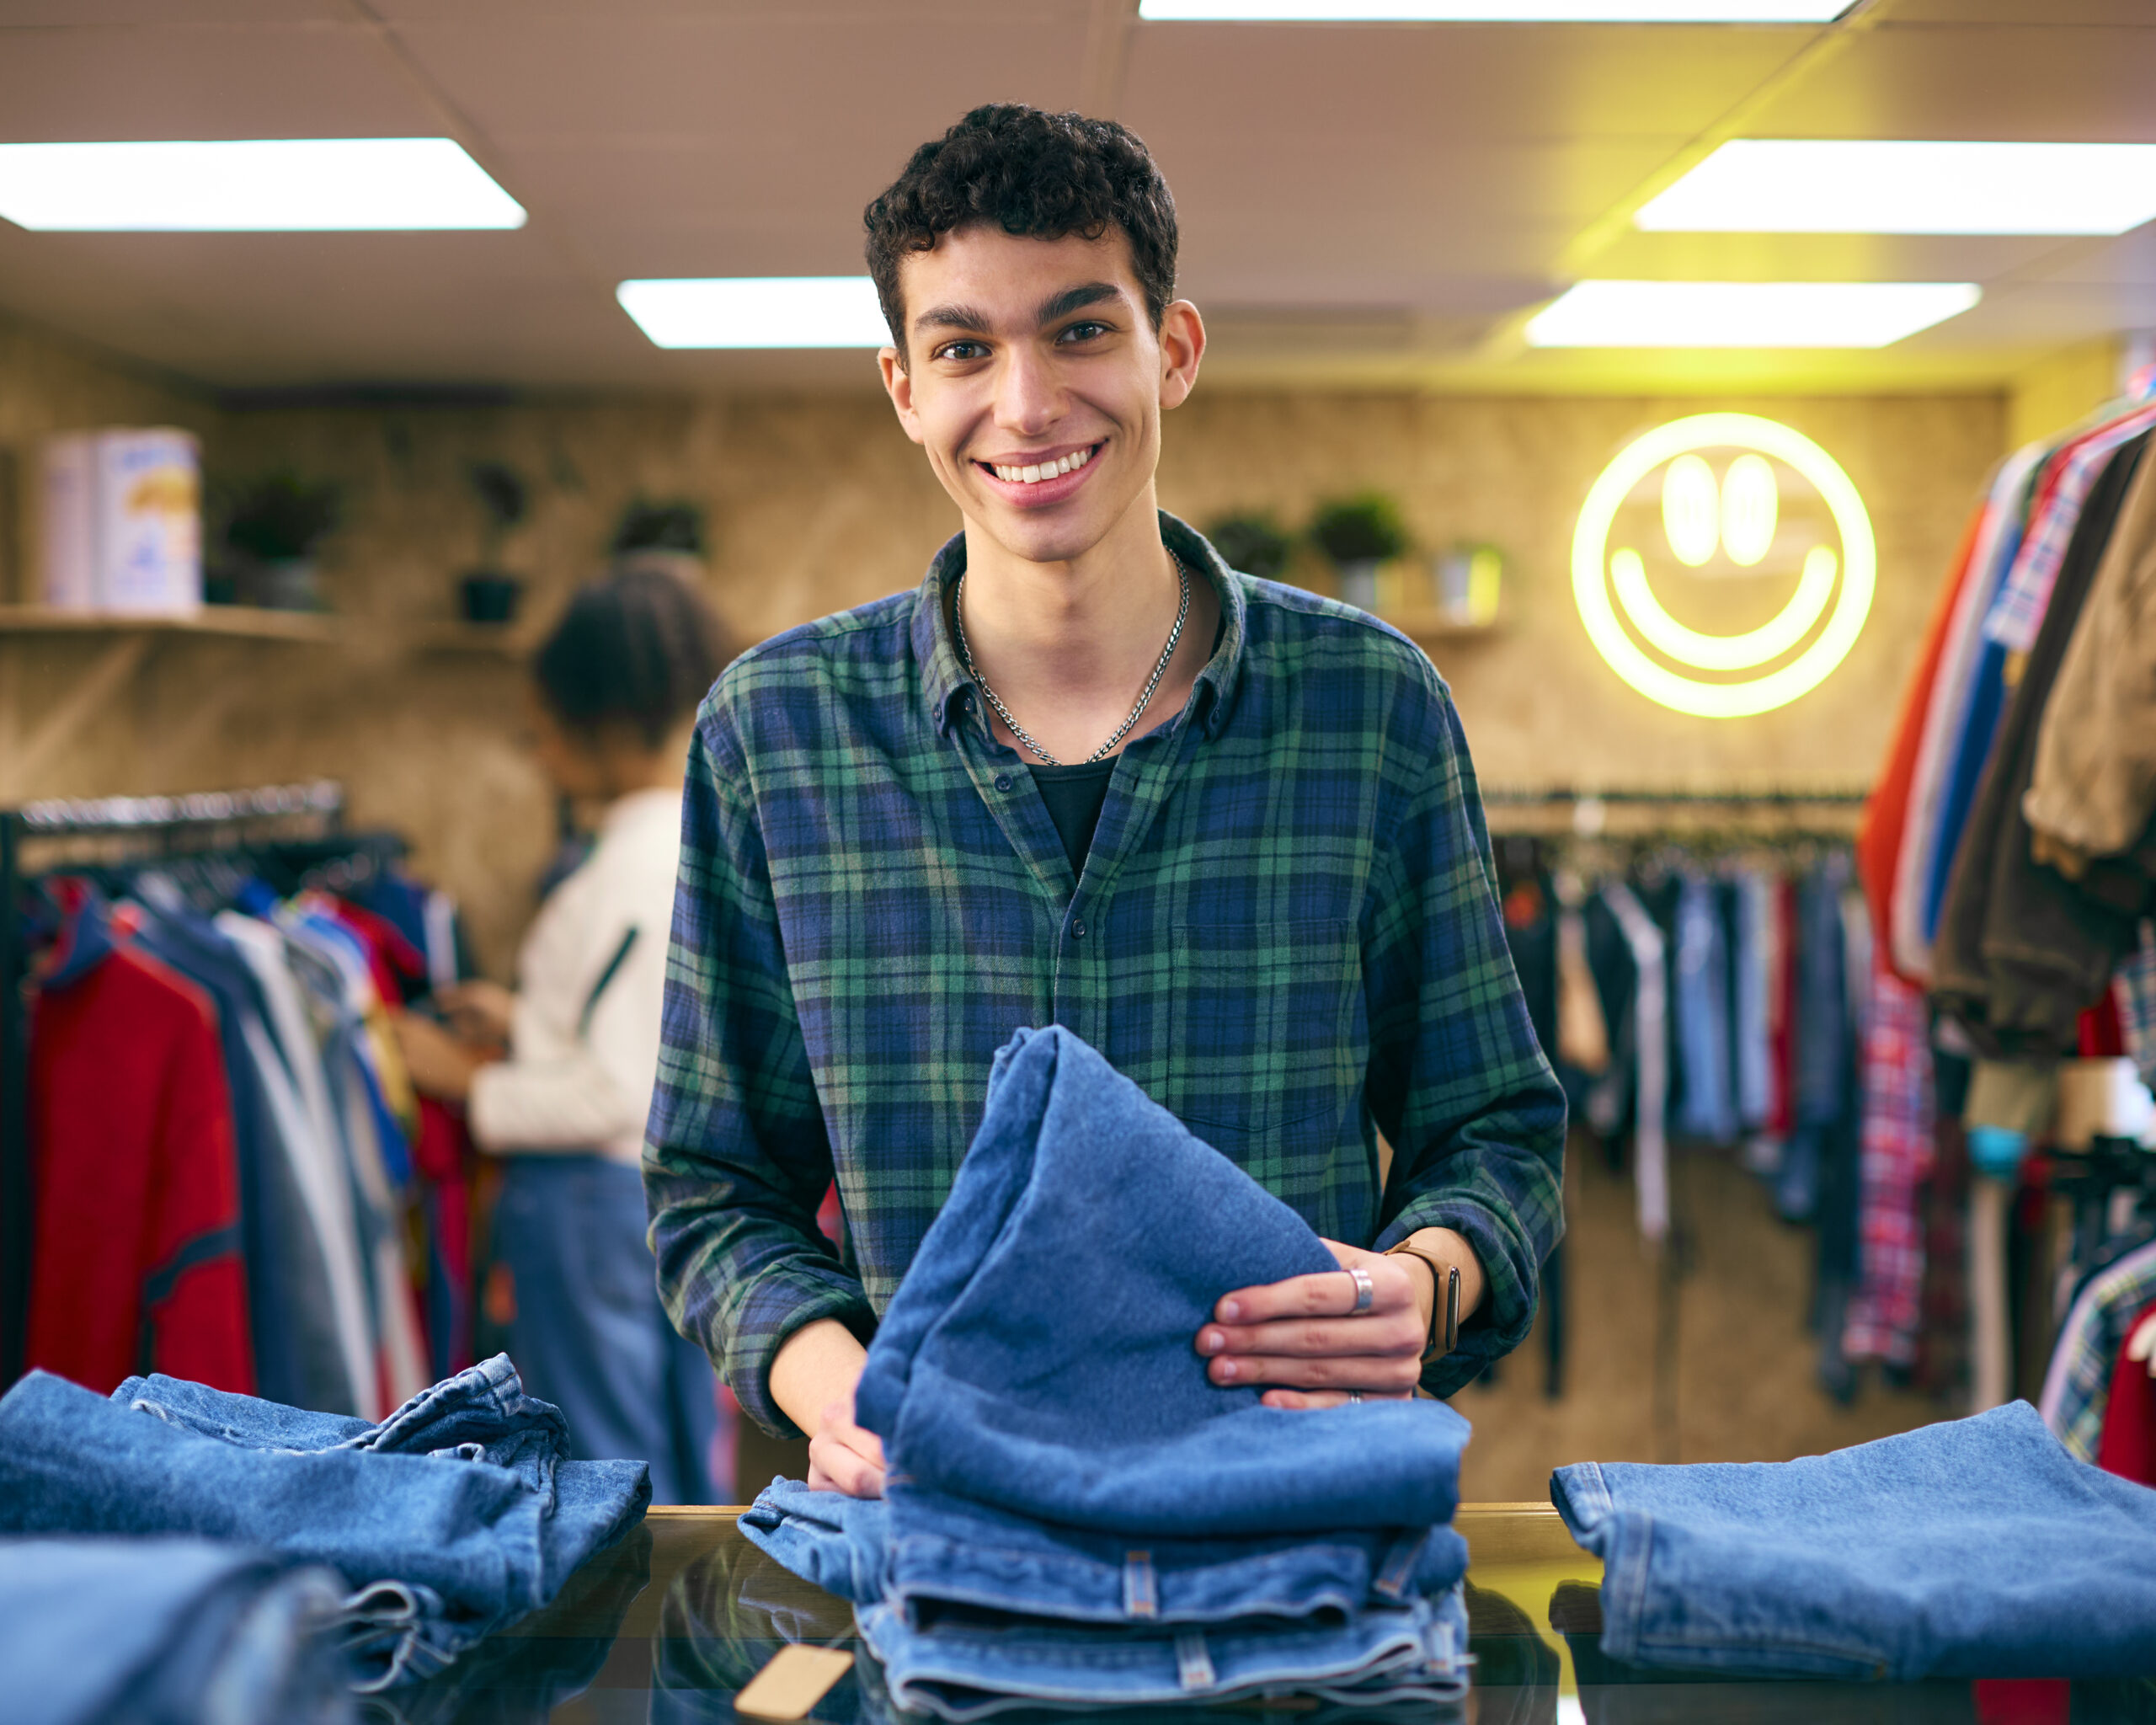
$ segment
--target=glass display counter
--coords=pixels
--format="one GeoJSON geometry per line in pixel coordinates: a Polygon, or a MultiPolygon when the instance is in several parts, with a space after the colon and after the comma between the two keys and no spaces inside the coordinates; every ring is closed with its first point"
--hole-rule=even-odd
{"type": "MultiPolygon", "coordinates": [[[[584,1567],[553,1605],[495,1637],[428,1686],[371,1701],[362,1712],[375,1725],[525,1725],[525,1722],[679,1725],[735,1720],[733,1698],[780,1648],[792,1642],[855,1647],[851,1606],[786,1572],[739,1535],[734,1509],[654,1509],[643,1526],[584,1567]]],[[[1476,1685],[1463,1704],[1356,1714],[1326,1708],[1322,1725],[1361,1717],[1401,1725],[1412,1717],[1481,1725],[1788,1725],[1844,1719],[1865,1725],[2156,1725],[2156,1681],[1890,1685],[1705,1680],[1617,1667],[1599,1656],[1598,1561],[1577,1548],[1547,1504],[1465,1505],[1456,1519],[1473,1552],[1467,1588],[1476,1685]]],[[[1147,1712],[1145,1725],[1218,1720],[1220,1725],[1299,1725],[1315,1704],[1290,1701],[1147,1712]]],[[[810,1714],[825,1725],[872,1725],[884,1719],[857,1666],[810,1714]]],[[[997,1717],[1010,1725],[1072,1716],[1015,1712],[997,1717]]]]}

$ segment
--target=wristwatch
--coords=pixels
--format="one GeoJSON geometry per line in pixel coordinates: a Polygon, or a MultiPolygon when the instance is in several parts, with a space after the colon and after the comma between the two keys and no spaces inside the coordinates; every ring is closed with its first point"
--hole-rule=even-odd
{"type": "Polygon", "coordinates": [[[1449,1355],[1456,1346],[1459,1327],[1460,1293],[1460,1271],[1457,1266],[1444,1263],[1428,1251],[1404,1241],[1388,1249],[1385,1255],[1405,1254],[1416,1257],[1432,1268],[1435,1295],[1422,1362],[1426,1364],[1449,1355]]]}

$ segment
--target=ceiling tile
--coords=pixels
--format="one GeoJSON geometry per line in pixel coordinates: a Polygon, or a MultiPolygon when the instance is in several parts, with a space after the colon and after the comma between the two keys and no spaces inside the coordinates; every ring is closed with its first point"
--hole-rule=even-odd
{"type": "Polygon", "coordinates": [[[1893,23],[1918,22],[1952,24],[2009,24],[2061,26],[2099,25],[2156,27],[2156,15],[2146,0],[1887,0],[1879,16],[1893,23]]]}
{"type": "Polygon", "coordinates": [[[2053,237],[1645,232],[1630,229],[1592,259],[1584,274],[1600,278],[1669,280],[1970,280],[1983,283],[2034,265],[2072,243],[2053,237]]]}
{"type": "Polygon", "coordinates": [[[1059,0],[1057,4],[1001,8],[939,30],[899,6],[836,16],[808,11],[654,17],[586,11],[574,17],[509,15],[477,22],[408,24],[398,35],[465,113],[501,144],[697,138],[725,143],[731,172],[755,174],[793,152],[841,152],[856,163],[868,193],[896,173],[910,149],[985,99],[1022,100],[1063,109],[1077,101],[1087,0],[1059,0]]]}
{"type": "Polygon", "coordinates": [[[1747,123],[1749,136],[2090,142],[2156,142],[2156,107],[2148,98],[2156,83],[2156,29],[1885,25],[1859,34],[1813,76],[1803,79],[1747,123]]]}
{"type": "MultiPolygon", "coordinates": [[[[2032,284],[2040,282],[2133,286],[2156,290],[2156,224],[2150,224],[2114,239],[2079,241],[2061,248],[2020,271],[2018,278],[2032,284]]],[[[2156,292],[2142,311],[2145,323],[2156,326],[2156,292]]]]}
{"type": "Polygon", "coordinates": [[[0,137],[18,142],[440,135],[443,125],[369,32],[312,25],[251,27],[211,25],[112,29],[24,30],[0,37],[0,137]]]}
{"type": "Polygon", "coordinates": [[[337,0],[0,0],[0,29],[60,27],[76,29],[136,25],[192,26],[242,24],[350,24],[355,17],[350,6],[337,0]]]}
{"type": "Polygon", "coordinates": [[[1414,152],[1442,142],[1689,136],[1717,120],[1818,35],[1812,27],[1400,26],[1151,24],[1135,29],[1120,116],[1167,160],[1210,151],[1228,168],[1268,139],[1312,144],[1356,140],[1385,151],[1414,152]]]}

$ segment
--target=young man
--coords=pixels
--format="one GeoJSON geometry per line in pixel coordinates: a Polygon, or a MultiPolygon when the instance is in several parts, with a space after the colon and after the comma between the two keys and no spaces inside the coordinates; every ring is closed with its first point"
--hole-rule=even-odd
{"type": "Polygon", "coordinates": [[[1206,339],[1196,307],[1173,296],[1177,234],[1170,193],[1139,141],[1115,124],[999,105],[969,113],[867,209],[867,257],[894,337],[880,360],[889,398],[964,519],[917,590],[785,633],[735,661],[704,707],[691,755],[663,1054],[645,1153],[653,1239],[667,1307],[767,1428],[811,1434],[812,1482],[864,1495],[881,1490],[881,1449],[851,1418],[866,1342],[946,1194],[979,1119],[992,1054],[1017,1026],[1064,1023],[1326,1236],[1346,1271],[1228,1294],[1193,1343],[1216,1383],[1259,1386],[1288,1407],[1457,1388],[1527,1333],[1542,1259],[1558,1234],[1564,1102],[1534,1038],[1505,944],[1470,766],[1449,695],[1426,659],[1400,635],[1353,609],[1229,571],[1203,539],[1155,506],[1161,418],[1193,388],[1206,339]],[[1458,1344],[1426,1351],[1451,1269],[1462,1281],[1458,1344]],[[817,1202],[835,1173],[846,1224],[843,1255],[816,1230],[817,1202]],[[1396,1150],[1380,1183],[1377,1131],[1396,1150]]]}

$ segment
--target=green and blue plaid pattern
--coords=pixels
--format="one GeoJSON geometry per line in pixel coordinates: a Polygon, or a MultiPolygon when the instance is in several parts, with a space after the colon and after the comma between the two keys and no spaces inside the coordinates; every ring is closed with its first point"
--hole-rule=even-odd
{"type": "Polygon", "coordinates": [[[992,1055],[1017,1027],[1063,1023],[1328,1237],[1381,1248],[1428,1225],[1454,1227],[1471,1240],[1489,1275],[1486,1311],[1424,1382],[1445,1395],[1525,1337],[1542,1261],[1560,1233],[1564,1099],[1534,1039],[1506,944],[1473,770],[1449,693],[1426,657],[1396,632],[1348,607],[1229,570],[1202,537],[1163,514],[1167,543],[1219,590],[1224,627],[1186,708],[1121,754],[1081,878],[1075,881],[1047,810],[1017,753],[993,740],[950,641],[944,598],[964,565],[963,536],[939,553],[920,589],[783,633],[735,661],[703,706],[691,755],[659,1068],[644,1159],[660,1290],[675,1322],[704,1343],[744,1407],[767,1429],[793,1430],[768,1393],[770,1363],[788,1334],[821,1316],[870,1334],[947,1194],[979,1119],[992,1055]],[[835,1176],[846,1223],[843,1251],[818,1232],[816,1210],[835,1176]],[[1397,1148],[1381,1183],[1376,1133],[1397,1148]]]}

